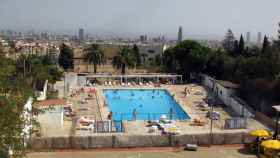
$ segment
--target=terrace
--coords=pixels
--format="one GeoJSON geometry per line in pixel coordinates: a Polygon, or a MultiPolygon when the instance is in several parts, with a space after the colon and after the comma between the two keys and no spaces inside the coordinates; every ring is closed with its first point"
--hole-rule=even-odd
{"type": "MultiPolygon", "coordinates": [[[[89,85],[85,87],[77,86],[71,89],[67,98],[67,102],[70,103],[72,109],[75,113],[75,115],[71,117],[64,117],[64,122],[62,127],[58,128],[53,128],[51,123],[45,124],[41,121],[43,129],[42,138],[53,137],[97,137],[104,136],[110,138],[113,136],[123,137],[138,136],[164,136],[162,130],[158,129],[151,130],[148,121],[140,120],[122,120],[122,126],[123,130],[119,131],[113,130],[114,123],[108,122],[105,129],[104,126],[105,122],[101,124],[96,122],[104,122],[108,121],[108,115],[110,111],[109,107],[105,105],[105,97],[102,90],[111,89],[160,89],[167,90],[172,95],[174,99],[190,117],[190,120],[172,120],[172,126],[175,127],[178,132],[174,132],[175,135],[180,136],[202,135],[203,139],[208,139],[211,134],[221,135],[230,134],[243,135],[254,129],[267,128],[253,118],[247,118],[246,127],[238,129],[226,129],[225,123],[227,119],[230,119],[234,117],[227,108],[221,105],[214,105],[212,110],[219,114],[219,118],[211,120],[209,116],[207,118],[207,113],[211,110],[211,106],[207,102],[207,98],[214,96],[209,89],[197,84],[182,84],[178,85],[174,84],[160,84],[160,88],[158,85],[146,84],[141,85],[139,84],[134,85],[124,84],[108,84],[104,85],[89,85]],[[95,126],[90,128],[79,128],[79,120],[85,117],[95,122],[95,126]],[[190,92],[187,96],[185,92],[186,87],[190,92]],[[94,94],[92,91],[94,88],[94,94]]],[[[160,77],[164,76],[155,75],[150,78],[160,77]]],[[[116,76],[111,76],[112,83],[116,76]]],[[[63,91],[64,89],[60,87],[59,91],[63,91]]],[[[117,76],[121,78],[125,76],[117,76]]],[[[170,76],[172,80],[174,76],[170,76]]],[[[94,78],[99,77],[95,75],[94,78]]],[[[94,76],[89,76],[90,78],[94,76]]]]}

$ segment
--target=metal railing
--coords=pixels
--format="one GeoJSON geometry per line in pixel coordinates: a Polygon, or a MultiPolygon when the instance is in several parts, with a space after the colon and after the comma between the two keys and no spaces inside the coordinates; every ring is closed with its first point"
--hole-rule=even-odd
{"type": "Polygon", "coordinates": [[[98,93],[94,93],[95,97],[96,97],[96,101],[98,106],[98,110],[100,118],[101,122],[102,120],[101,107],[99,100],[99,98],[97,94],[98,93]]]}
{"type": "Polygon", "coordinates": [[[246,129],[247,127],[247,118],[237,117],[238,118],[233,118],[225,119],[224,129],[246,129]]]}
{"type": "Polygon", "coordinates": [[[125,130],[124,126],[122,121],[112,121],[108,120],[106,121],[96,121],[94,124],[94,128],[95,126],[94,131],[96,133],[117,133],[124,132],[125,130]]]}
{"type": "Polygon", "coordinates": [[[113,119],[119,121],[125,120],[129,121],[136,120],[160,120],[160,119],[164,114],[166,117],[166,119],[173,120],[188,120],[191,118],[185,113],[172,113],[174,114],[166,113],[120,113],[114,112],[113,115],[113,119]]]}

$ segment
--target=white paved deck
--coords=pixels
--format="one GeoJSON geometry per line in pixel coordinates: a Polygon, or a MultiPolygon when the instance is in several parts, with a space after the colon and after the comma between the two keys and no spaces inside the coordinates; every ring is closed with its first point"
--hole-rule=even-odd
{"type": "MultiPolygon", "coordinates": [[[[166,89],[173,95],[175,99],[182,107],[188,114],[192,119],[188,121],[175,121],[174,124],[181,130],[181,134],[200,133],[210,133],[210,120],[205,117],[206,113],[196,106],[199,102],[203,102],[208,93],[204,87],[198,85],[192,84],[188,84],[186,85],[164,85],[160,88],[166,89]],[[206,125],[202,126],[191,126],[191,121],[195,118],[202,118],[206,120],[206,125]],[[186,86],[191,90],[191,95],[186,97],[183,93],[186,86]]],[[[155,88],[151,86],[132,86],[128,87],[112,86],[97,86],[97,93],[99,100],[99,107],[95,98],[95,97],[86,104],[85,105],[80,103],[81,99],[85,97],[88,94],[81,94],[74,97],[68,97],[68,101],[72,103],[77,114],[77,116],[89,116],[95,118],[95,120],[105,120],[109,112],[109,108],[103,105],[104,99],[102,89],[107,88],[155,88]],[[89,109],[87,110],[81,110],[81,108],[89,109]],[[99,109],[102,112],[100,117],[99,109]]],[[[94,133],[91,131],[75,130],[75,123],[76,119],[75,118],[71,120],[65,120],[64,127],[60,129],[48,129],[46,126],[44,130],[43,136],[61,136],[78,135],[76,136],[85,135],[112,135],[107,133],[94,133]]],[[[213,126],[213,132],[219,133],[220,132],[231,132],[249,131],[253,129],[267,128],[255,120],[250,119],[248,125],[248,129],[238,130],[224,130],[223,126],[224,119],[231,117],[223,108],[219,107],[215,107],[214,110],[220,112],[222,120],[218,121],[214,121],[213,126]]],[[[150,135],[160,134],[159,130],[153,133],[148,133],[148,127],[144,127],[148,124],[144,121],[124,121],[125,133],[120,133],[126,135],[150,135]]],[[[60,89],[60,95],[62,90],[60,89]]]]}

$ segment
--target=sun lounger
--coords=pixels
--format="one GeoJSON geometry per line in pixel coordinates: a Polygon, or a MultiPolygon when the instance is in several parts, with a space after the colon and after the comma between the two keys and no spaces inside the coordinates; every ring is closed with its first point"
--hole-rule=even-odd
{"type": "Polygon", "coordinates": [[[192,121],[191,125],[196,126],[204,126],[206,124],[205,120],[204,120],[200,118],[195,118],[193,122],[192,121]]]}
{"type": "Polygon", "coordinates": [[[114,80],[112,83],[113,86],[116,86],[117,84],[116,80],[115,82],[114,80]]]}
{"type": "Polygon", "coordinates": [[[180,134],[181,131],[175,126],[170,126],[166,128],[163,130],[167,133],[172,134],[180,134]]]}
{"type": "Polygon", "coordinates": [[[140,84],[138,85],[143,86],[143,83],[141,82],[138,83],[140,84]]]}
{"type": "Polygon", "coordinates": [[[77,122],[77,124],[76,129],[79,130],[94,130],[94,123],[88,124],[82,124],[84,123],[77,122]]]}

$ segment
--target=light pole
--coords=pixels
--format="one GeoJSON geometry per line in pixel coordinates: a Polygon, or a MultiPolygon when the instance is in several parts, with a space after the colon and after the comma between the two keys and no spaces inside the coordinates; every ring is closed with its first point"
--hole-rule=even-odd
{"type": "Polygon", "coordinates": [[[64,74],[64,98],[66,98],[66,85],[65,87],[66,83],[66,81],[65,77],[66,79],[65,75],[67,74],[64,74]]]}
{"type": "Polygon", "coordinates": [[[213,77],[213,86],[214,100],[211,104],[211,108],[209,118],[210,116],[210,122],[211,120],[210,125],[210,145],[214,144],[213,143],[213,118],[214,104],[216,104],[217,95],[215,89],[215,85],[216,81],[213,77]]]}
{"type": "Polygon", "coordinates": [[[279,122],[278,124],[279,120],[279,115],[280,109],[280,105],[276,105],[278,106],[273,106],[273,107],[277,112],[277,117],[275,127],[275,131],[273,137],[275,140],[277,138],[278,134],[279,122]]]}

